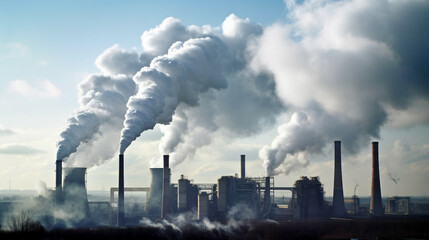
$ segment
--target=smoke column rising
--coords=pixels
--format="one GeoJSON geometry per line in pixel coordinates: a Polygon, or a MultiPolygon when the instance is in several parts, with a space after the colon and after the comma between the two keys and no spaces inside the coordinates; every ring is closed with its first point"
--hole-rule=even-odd
{"type": "Polygon", "coordinates": [[[269,175],[286,174],[297,165],[306,166],[307,157],[298,161],[294,157],[300,153],[305,155],[322,152],[325,145],[335,139],[341,139],[347,152],[356,153],[372,139],[379,138],[380,128],[395,116],[390,109],[405,111],[416,102],[429,99],[428,70],[423,63],[429,61],[429,55],[423,53],[429,50],[429,33],[424,30],[429,18],[429,3],[425,1],[321,1],[312,0],[301,3],[294,1],[285,1],[288,8],[289,24],[277,23],[266,28],[255,49],[255,55],[252,65],[256,71],[268,72],[274,75],[277,94],[287,108],[295,112],[278,130],[278,135],[272,142],[261,149],[259,154],[269,175]]]}

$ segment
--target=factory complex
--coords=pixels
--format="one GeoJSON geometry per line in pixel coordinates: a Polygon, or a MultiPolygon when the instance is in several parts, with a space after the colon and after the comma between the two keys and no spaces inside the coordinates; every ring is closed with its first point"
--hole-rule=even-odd
{"type": "MultiPolygon", "coordinates": [[[[138,224],[142,218],[147,218],[155,221],[186,213],[196,220],[202,220],[206,219],[223,222],[229,218],[231,210],[236,209],[247,218],[254,219],[272,219],[276,220],[299,219],[317,219],[334,217],[338,218],[353,217],[380,217],[386,214],[407,215],[411,214],[409,197],[395,197],[387,199],[385,210],[382,201],[380,183],[378,151],[378,142],[372,142],[372,180],[370,204],[369,210],[361,205],[360,200],[355,194],[352,198],[344,198],[343,190],[341,164],[341,141],[335,141],[334,156],[334,187],[332,205],[325,199],[323,186],[318,177],[302,177],[295,182],[293,186],[275,186],[273,177],[252,177],[246,176],[245,166],[246,162],[245,155],[240,155],[241,171],[241,176],[221,176],[216,183],[196,183],[182,175],[175,183],[170,178],[169,155],[163,155],[163,168],[150,168],[151,180],[149,187],[124,187],[124,154],[119,154],[119,176],[118,187],[110,188],[110,201],[88,201],[86,186],[86,168],[62,168],[62,160],[56,160],[56,177],[55,204],[56,210],[66,209],[82,213],[72,219],[73,225],[84,226],[95,221],[106,225],[123,226],[138,224]],[[125,192],[145,192],[147,197],[144,209],[131,209],[125,205],[125,192]],[[275,203],[275,191],[291,191],[291,196],[287,202],[275,203]],[[98,222],[94,216],[98,216],[98,222]]],[[[62,220],[55,216],[56,224],[60,224],[62,220]]]]}

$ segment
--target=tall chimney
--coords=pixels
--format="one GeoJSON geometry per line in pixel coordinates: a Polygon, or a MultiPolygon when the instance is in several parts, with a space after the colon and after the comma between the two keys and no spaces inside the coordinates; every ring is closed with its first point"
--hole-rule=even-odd
{"type": "Polygon", "coordinates": [[[267,213],[270,209],[271,205],[270,184],[270,177],[268,176],[266,177],[265,178],[265,183],[264,200],[264,212],[267,213]]]}
{"type": "Polygon", "coordinates": [[[118,226],[123,226],[125,221],[124,206],[124,156],[123,154],[119,154],[119,177],[118,196],[118,209],[117,222],[118,226]]]}
{"type": "Polygon", "coordinates": [[[62,200],[62,160],[57,160],[56,163],[56,186],[55,197],[55,201],[56,205],[61,204],[62,200]]]}
{"type": "Polygon", "coordinates": [[[379,159],[378,142],[372,142],[372,154],[373,158],[372,165],[372,179],[371,192],[370,213],[375,216],[381,216],[383,215],[383,211],[381,193],[380,181],[379,170],[379,159]]]}
{"type": "Polygon", "coordinates": [[[343,188],[342,178],[341,157],[341,141],[335,141],[334,144],[334,182],[333,203],[333,216],[338,217],[344,216],[346,215],[344,199],[343,188]]]}
{"type": "Polygon", "coordinates": [[[171,196],[170,189],[170,178],[169,159],[169,155],[164,155],[163,158],[164,167],[163,170],[163,186],[162,201],[161,218],[165,218],[171,211],[171,201],[170,194],[171,196]]]}
{"type": "Polygon", "coordinates": [[[245,155],[241,155],[241,178],[244,179],[245,177],[245,155]]]}

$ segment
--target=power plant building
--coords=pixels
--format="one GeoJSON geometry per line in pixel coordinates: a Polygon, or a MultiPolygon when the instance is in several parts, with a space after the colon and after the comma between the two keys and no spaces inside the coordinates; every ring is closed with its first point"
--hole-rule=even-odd
{"type": "Polygon", "coordinates": [[[326,216],[326,205],[324,199],[324,193],[322,185],[320,182],[318,177],[313,177],[309,178],[304,176],[300,180],[295,181],[295,190],[293,198],[295,202],[294,204],[296,207],[296,217],[301,219],[310,218],[318,218],[326,216]]]}
{"type": "Polygon", "coordinates": [[[411,214],[411,204],[410,197],[392,197],[386,199],[386,207],[385,212],[386,214],[399,215],[407,215],[411,214]]]}
{"type": "Polygon", "coordinates": [[[222,176],[218,181],[217,211],[220,218],[225,218],[229,210],[233,207],[240,203],[246,205],[254,213],[254,217],[258,215],[258,207],[259,199],[258,199],[256,182],[248,179],[238,178],[231,176],[222,176]]]}

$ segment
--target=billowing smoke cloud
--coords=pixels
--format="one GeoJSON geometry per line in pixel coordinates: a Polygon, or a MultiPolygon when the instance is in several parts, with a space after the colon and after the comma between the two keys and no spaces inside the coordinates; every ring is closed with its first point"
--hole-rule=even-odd
{"type": "Polygon", "coordinates": [[[165,136],[161,139],[160,150],[161,154],[170,154],[171,163],[173,166],[182,162],[187,158],[192,158],[198,148],[210,144],[216,132],[228,137],[238,137],[247,136],[261,132],[265,127],[273,124],[277,115],[285,110],[275,93],[275,84],[271,75],[255,73],[248,67],[251,56],[250,49],[255,39],[262,34],[262,27],[245,19],[241,19],[232,14],[226,18],[222,25],[222,33],[213,33],[227,45],[230,56],[228,70],[224,72],[228,87],[219,91],[209,91],[199,95],[199,104],[198,108],[180,107],[173,117],[173,121],[169,125],[160,127],[165,136]]]}
{"type": "MultiPolygon", "coordinates": [[[[91,146],[95,144],[101,135],[109,134],[112,131],[120,132],[120,125],[126,110],[125,105],[129,97],[135,93],[135,84],[131,78],[124,75],[111,76],[99,74],[92,74],[83,81],[79,86],[79,102],[81,106],[75,115],[69,118],[66,129],[61,134],[62,139],[58,143],[57,159],[63,159],[70,156],[70,154],[75,152],[82,142],[91,143],[85,146],[91,146]]],[[[78,151],[86,157],[75,155],[72,158],[86,161],[85,166],[90,166],[102,160],[96,157],[95,159],[87,155],[87,151],[78,151]]],[[[107,147],[105,153],[112,154],[107,147]]],[[[101,141],[107,141],[111,138],[105,138],[101,141]]],[[[86,147],[82,144],[81,148],[86,147]]]]}
{"type": "Polygon", "coordinates": [[[121,153],[144,131],[148,129],[152,129],[156,123],[167,124],[171,122],[175,110],[180,102],[192,106],[198,105],[198,98],[200,93],[204,93],[210,89],[220,89],[226,87],[226,80],[222,74],[225,70],[225,62],[228,58],[228,53],[224,44],[218,39],[214,37],[205,37],[187,40],[186,42],[177,42],[169,49],[168,54],[155,58],[151,63],[149,67],[144,68],[134,76],[134,80],[139,84],[139,91],[135,96],[131,97],[127,105],[128,108],[121,139],[120,148],[121,153]]]}
{"type": "Polygon", "coordinates": [[[104,51],[96,60],[96,65],[104,74],[93,74],[87,77],[79,86],[79,102],[80,106],[72,116],[68,119],[64,131],[60,134],[61,138],[58,144],[57,159],[67,159],[68,165],[77,165],[89,167],[100,163],[111,158],[115,152],[119,143],[120,135],[127,108],[126,105],[130,96],[136,95],[136,85],[132,78],[142,67],[148,65],[154,56],[159,53],[166,53],[168,49],[164,41],[168,38],[172,43],[178,41],[179,36],[172,36],[170,30],[178,20],[171,18],[167,18],[157,27],[144,32],[142,36],[142,41],[143,49],[152,48],[157,49],[157,52],[149,51],[140,54],[135,50],[127,51],[121,48],[116,44],[104,51]]]}
{"type": "MultiPolygon", "coordinates": [[[[135,81],[136,87],[133,92],[122,92],[121,110],[125,117],[105,109],[110,103],[104,103],[97,98],[104,90],[96,94],[72,116],[59,144],[59,157],[66,157],[79,148],[79,152],[91,152],[90,146],[105,145],[102,139],[107,135],[110,140],[120,135],[120,150],[121,154],[143,132],[158,124],[167,125],[161,128],[164,135],[159,146],[161,154],[171,154],[173,166],[192,156],[200,147],[210,144],[215,134],[233,138],[257,134],[273,124],[281,113],[286,113],[286,121],[278,129],[278,136],[260,150],[259,154],[269,175],[288,173],[294,169],[307,166],[312,155],[322,153],[326,146],[334,140],[342,140],[344,149],[350,153],[356,153],[373,138],[379,138],[380,127],[388,122],[403,126],[428,122],[425,114],[415,118],[394,121],[397,115],[406,116],[408,110],[424,109],[429,101],[428,69],[429,33],[424,30],[429,18],[429,3],[422,1],[326,1],[309,0],[299,4],[294,1],[286,1],[288,17],[287,23],[277,23],[265,28],[246,19],[241,19],[233,15],[227,17],[220,28],[185,26],[177,19],[167,18],[158,26],[142,33],[143,54],[138,54],[136,50],[126,51],[115,45],[107,50],[97,59],[96,64],[105,74],[95,76],[115,79],[122,78],[135,81]],[[119,124],[105,123],[113,113],[118,122],[123,122],[123,130],[119,133],[119,124]],[[97,101],[101,107],[92,107],[97,101]]],[[[108,142],[112,147],[117,140],[108,142]]]]}
{"type": "Polygon", "coordinates": [[[265,29],[255,48],[255,56],[252,63],[255,71],[266,72],[274,75],[277,94],[288,108],[294,111],[290,119],[278,129],[279,134],[272,142],[261,149],[259,154],[269,175],[291,172],[295,167],[306,166],[308,155],[321,152],[326,145],[338,139],[343,141],[343,145],[348,152],[355,153],[364,145],[368,145],[371,138],[378,138],[380,129],[392,116],[387,116],[391,109],[406,110],[415,102],[429,98],[428,70],[429,32],[424,30],[429,18],[429,2],[423,1],[310,1],[299,4],[294,1],[287,1],[289,20],[289,24],[275,24],[265,29]],[[296,156],[304,154],[304,158],[296,156]]]}
{"type": "MultiPolygon", "coordinates": [[[[262,34],[262,26],[239,18],[231,14],[222,25],[222,33],[207,27],[199,29],[194,26],[186,28],[176,21],[171,24],[169,30],[184,38],[188,37],[188,40],[173,43],[167,54],[154,58],[149,67],[142,69],[133,79],[139,83],[139,93],[131,98],[127,105],[129,109],[127,113],[121,140],[121,152],[125,151],[129,144],[144,131],[152,128],[158,123],[170,125],[161,128],[165,135],[160,143],[160,151],[164,154],[172,153],[172,165],[180,163],[187,157],[192,156],[199,147],[209,144],[211,140],[210,134],[221,126],[228,130],[233,135],[249,135],[260,131],[260,125],[265,122],[274,122],[274,117],[282,107],[280,102],[274,94],[274,83],[270,75],[264,74],[254,74],[248,66],[249,56],[249,46],[257,36],[262,34]],[[268,114],[261,115],[261,111],[268,114]],[[197,106],[199,108],[188,108],[197,106]]],[[[164,22],[172,20],[167,18],[164,22]]]]}

